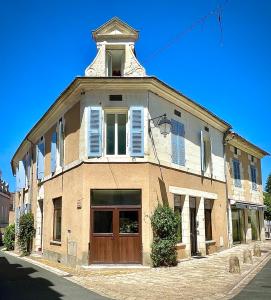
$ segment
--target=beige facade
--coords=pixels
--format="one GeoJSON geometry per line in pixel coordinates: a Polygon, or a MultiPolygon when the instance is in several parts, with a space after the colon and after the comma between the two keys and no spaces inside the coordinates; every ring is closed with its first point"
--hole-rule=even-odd
{"type": "Polygon", "coordinates": [[[228,142],[226,148],[226,169],[229,213],[230,218],[229,222],[230,228],[230,243],[246,242],[250,242],[253,240],[265,240],[264,225],[264,209],[262,184],[261,169],[261,158],[269,154],[247,141],[236,133],[231,132],[228,136],[228,142]]]}
{"type": "MultiPolygon", "coordinates": [[[[113,19],[92,33],[98,48],[97,55],[93,62],[86,70],[85,77],[77,77],[62,94],[43,117],[31,130],[14,155],[12,165],[17,181],[16,202],[17,206],[16,221],[23,212],[31,210],[34,214],[36,234],[33,244],[33,251],[41,251],[45,257],[73,265],[86,265],[97,262],[109,263],[128,262],[150,265],[151,244],[153,239],[150,217],[159,203],[167,204],[181,215],[180,239],[177,245],[179,259],[196,255],[205,255],[229,247],[229,213],[228,206],[231,172],[225,173],[225,154],[224,137],[230,128],[228,124],[204,108],[154,77],[147,77],[144,69],[135,58],[134,43],[138,36],[137,32],[126,24],[117,19],[113,19]],[[164,135],[160,132],[158,124],[165,114],[171,125],[171,131],[164,135]],[[136,204],[125,198],[129,191],[141,196],[136,204]],[[95,190],[107,195],[97,205],[94,195],[95,190]],[[112,201],[119,201],[114,205],[108,205],[112,201]],[[226,185],[226,174],[229,181],[226,185]]],[[[258,197],[261,204],[261,191],[259,186],[258,197]]],[[[227,159],[230,153],[227,149],[227,159]]]]}

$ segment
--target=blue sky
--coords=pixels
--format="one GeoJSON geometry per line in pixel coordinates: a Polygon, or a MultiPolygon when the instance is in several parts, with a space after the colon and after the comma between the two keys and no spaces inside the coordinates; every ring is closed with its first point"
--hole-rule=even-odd
{"type": "MultiPolygon", "coordinates": [[[[140,30],[140,38],[136,45],[137,56],[146,69],[148,75],[154,75],[206,107],[231,124],[237,132],[266,151],[271,152],[270,116],[271,110],[270,92],[271,82],[271,0],[228,0],[221,13],[221,27],[217,14],[209,14],[212,10],[226,1],[202,1],[198,0],[176,1],[91,1],[79,0],[51,1],[33,0],[15,1],[0,1],[0,86],[1,90],[0,103],[1,107],[0,114],[1,129],[0,150],[0,166],[3,176],[14,190],[14,179],[11,172],[10,163],[11,157],[26,134],[45,112],[56,98],[76,75],[83,75],[86,67],[93,59],[96,53],[95,43],[91,40],[91,30],[98,27],[112,17],[117,16],[136,29],[140,30]],[[196,22],[208,13],[209,17],[202,23],[196,22]]],[[[262,160],[263,182],[271,171],[271,157],[262,160]]]]}

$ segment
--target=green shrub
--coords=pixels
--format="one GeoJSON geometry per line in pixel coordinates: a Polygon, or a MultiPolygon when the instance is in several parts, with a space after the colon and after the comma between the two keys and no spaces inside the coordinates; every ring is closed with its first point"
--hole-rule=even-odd
{"type": "Polygon", "coordinates": [[[177,237],[177,231],[179,222],[179,218],[169,206],[163,206],[159,205],[155,210],[151,218],[151,223],[153,231],[154,237],[151,249],[151,256],[152,262],[154,267],[165,266],[175,266],[177,263],[177,253],[176,249],[177,237]]]}
{"type": "Polygon", "coordinates": [[[11,251],[9,250],[14,250],[15,236],[15,224],[10,224],[10,225],[6,227],[4,233],[4,237],[3,242],[6,248],[6,250],[11,251]]]}
{"type": "Polygon", "coordinates": [[[29,255],[31,251],[31,242],[35,234],[34,222],[34,218],[32,213],[28,213],[23,215],[22,215],[19,220],[19,228],[17,236],[18,238],[18,243],[23,255],[29,255]]]}

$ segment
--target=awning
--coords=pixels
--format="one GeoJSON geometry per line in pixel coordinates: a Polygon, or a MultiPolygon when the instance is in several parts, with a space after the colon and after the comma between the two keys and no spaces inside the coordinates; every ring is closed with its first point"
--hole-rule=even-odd
{"type": "Polygon", "coordinates": [[[235,204],[236,208],[241,209],[248,209],[249,205],[245,203],[240,202],[236,202],[235,204]]]}
{"type": "Polygon", "coordinates": [[[238,201],[230,200],[230,204],[235,206],[236,208],[241,209],[246,209],[262,211],[266,211],[266,207],[265,205],[261,205],[253,203],[244,202],[238,201]]]}

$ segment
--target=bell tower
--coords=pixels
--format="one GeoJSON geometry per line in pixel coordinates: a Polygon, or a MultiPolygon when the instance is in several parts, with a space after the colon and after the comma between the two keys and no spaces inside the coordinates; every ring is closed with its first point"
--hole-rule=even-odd
{"type": "Polygon", "coordinates": [[[95,58],[85,71],[85,76],[90,77],[142,77],[146,76],[145,69],[141,66],[136,57],[134,45],[136,40],[138,39],[138,31],[134,29],[116,17],[115,17],[110,20],[92,32],[92,36],[96,43],[98,52],[95,58]]]}

